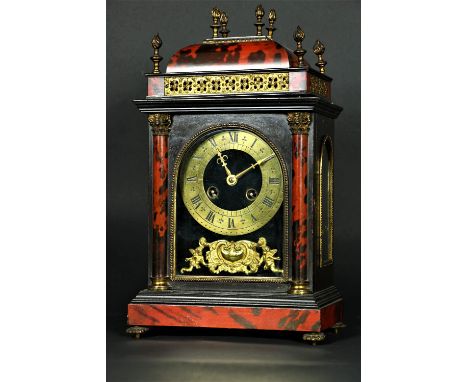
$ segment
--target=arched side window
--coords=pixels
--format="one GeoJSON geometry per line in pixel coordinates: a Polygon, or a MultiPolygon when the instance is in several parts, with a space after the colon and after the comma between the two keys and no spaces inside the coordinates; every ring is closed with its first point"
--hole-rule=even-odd
{"type": "Polygon", "coordinates": [[[319,224],[319,245],[320,267],[324,267],[333,263],[333,175],[333,146],[331,136],[325,136],[322,141],[320,152],[319,167],[319,204],[318,208],[319,224]]]}

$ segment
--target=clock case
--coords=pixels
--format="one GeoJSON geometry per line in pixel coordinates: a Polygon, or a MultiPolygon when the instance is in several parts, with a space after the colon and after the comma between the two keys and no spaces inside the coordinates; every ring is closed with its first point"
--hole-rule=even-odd
{"type": "MultiPolygon", "coordinates": [[[[148,92],[146,99],[134,101],[139,110],[148,117],[149,159],[149,228],[148,287],[138,293],[128,306],[128,332],[138,336],[151,326],[180,326],[214,328],[279,330],[305,332],[314,341],[323,339],[323,331],[342,326],[343,300],[333,282],[333,160],[334,120],[343,109],[331,102],[331,78],[310,66],[299,48],[293,53],[269,37],[261,36],[238,38],[215,38],[182,49],[173,55],[164,74],[159,73],[158,44],[154,45],[154,73],[147,74],[148,92]],[[174,270],[176,213],[174,200],[177,190],[176,181],[178,168],[174,164],[186,142],[204,129],[248,126],[274,144],[285,164],[287,187],[283,202],[286,213],[283,266],[286,273],[277,280],[260,280],[240,275],[195,279],[178,278],[174,270]],[[231,89],[219,88],[219,78],[233,80],[231,89]]],[[[193,237],[195,245],[199,237],[193,237]]],[[[237,240],[231,236],[226,240],[237,240]]]]}

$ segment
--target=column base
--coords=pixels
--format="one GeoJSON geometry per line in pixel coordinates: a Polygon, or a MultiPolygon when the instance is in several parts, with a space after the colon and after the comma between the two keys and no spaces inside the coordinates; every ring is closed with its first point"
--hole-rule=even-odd
{"type": "Polygon", "coordinates": [[[151,285],[149,285],[148,289],[152,291],[165,291],[171,289],[169,284],[168,281],[168,277],[158,278],[153,278],[152,276],[151,281],[151,285]]]}
{"type": "Polygon", "coordinates": [[[292,282],[292,283],[289,290],[288,289],[288,294],[299,295],[309,294],[312,293],[310,289],[310,284],[307,280],[303,282],[292,282]]]}

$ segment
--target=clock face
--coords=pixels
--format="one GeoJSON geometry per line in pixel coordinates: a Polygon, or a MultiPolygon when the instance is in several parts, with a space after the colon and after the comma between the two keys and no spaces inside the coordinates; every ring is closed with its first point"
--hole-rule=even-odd
{"type": "Polygon", "coordinates": [[[183,202],[192,217],[202,226],[215,233],[230,236],[241,235],[253,232],[262,227],[274,217],[283,202],[283,180],[280,162],[273,149],[259,136],[249,131],[237,129],[227,129],[204,137],[194,148],[186,159],[181,170],[180,184],[183,202]]]}

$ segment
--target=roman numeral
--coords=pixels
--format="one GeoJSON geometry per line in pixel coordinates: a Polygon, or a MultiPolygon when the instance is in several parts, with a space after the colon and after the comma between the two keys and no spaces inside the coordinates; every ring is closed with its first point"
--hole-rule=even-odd
{"type": "Polygon", "coordinates": [[[280,178],[273,177],[269,177],[269,184],[275,184],[279,185],[280,183],[280,178]]]}
{"type": "Polygon", "coordinates": [[[274,200],[273,200],[267,196],[263,199],[262,203],[271,208],[273,206],[274,200]]]}
{"type": "Polygon", "coordinates": [[[201,204],[201,199],[200,195],[198,195],[192,198],[191,199],[192,202],[195,207],[196,210],[201,204]]]}
{"type": "Polygon", "coordinates": [[[187,182],[196,182],[197,180],[197,175],[194,176],[188,177],[186,178],[187,182]]]}
{"type": "Polygon", "coordinates": [[[214,222],[215,214],[214,212],[210,210],[208,214],[205,219],[206,220],[211,223],[213,223],[214,222]]]}
{"type": "Polygon", "coordinates": [[[257,221],[257,218],[252,214],[251,213],[251,218],[253,222],[257,221]]]}
{"type": "Polygon", "coordinates": [[[208,140],[214,148],[215,146],[216,148],[217,144],[213,137],[211,138],[208,139],[208,140]]]}
{"type": "Polygon", "coordinates": [[[232,142],[237,143],[238,143],[238,132],[229,132],[229,135],[232,142]]]}
{"type": "Polygon", "coordinates": [[[228,218],[228,228],[235,228],[234,221],[234,219],[232,218],[228,218]]]}
{"type": "Polygon", "coordinates": [[[254,146],[257,141],[257,138],[255,138],[255,139],[250,147],[251,148],[254,146]]]}

